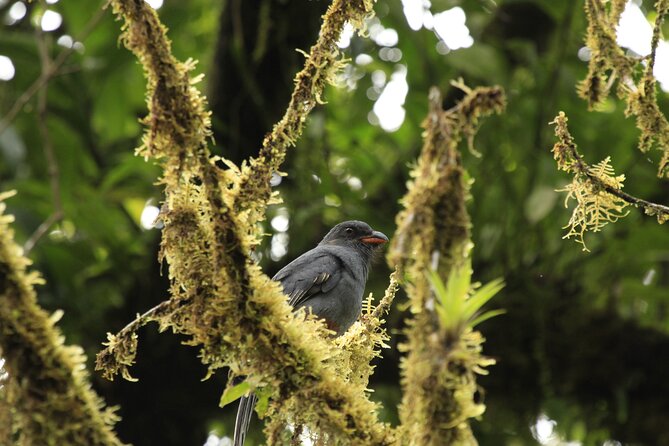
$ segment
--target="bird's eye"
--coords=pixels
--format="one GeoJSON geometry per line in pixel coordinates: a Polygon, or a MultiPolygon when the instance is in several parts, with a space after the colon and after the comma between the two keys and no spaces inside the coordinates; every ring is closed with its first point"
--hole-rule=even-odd
{"type": "Polygon", "coordinates": [[[348,226],[345,230],[347,234],[351,234],[353,233],[353,229],[349,227],[348,226]]]}

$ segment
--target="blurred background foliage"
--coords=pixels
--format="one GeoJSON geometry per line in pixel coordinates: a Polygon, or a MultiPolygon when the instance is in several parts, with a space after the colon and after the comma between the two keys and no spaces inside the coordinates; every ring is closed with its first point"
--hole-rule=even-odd
{"type": "MultiPolygon", "coordinates": [[[[582,45],[586,22],[581,1],[380,0],[367,37],[342,38],[341,46],[351,63],[326,95],[328,104],[313,111],[302,139],[283,165],[286,174],[276,186],[285,202],[270,209],[265,226],[268,238],[256,255],[270,276],[303,251],[313,247],[332,224],[347,219],[363,219],[390,236],[409,170],[422,145],[420,124],[427,112],[427,91],[433,84],[445,91],[447,108],[460,96],[448,83],[461,76],[469,86],[500,84],[509,96],[507,113],[486,119],[475,141],[480,159],[463,147],[465,164],[474,180],[469,208],[474,226],[474,278],[484,283],[502,276],[508,285],[493,302],[508,313],[480,325],[488,340],[484,351],[499,361],[482,380],[488,411],[473,425],[481,445],[569,445],[669,444],[669,231],[637,211],[600,233],[585,235],[591,253],[583,253],[579,244],[561,239],[570,213],[556,191],[571,179],[557,171],[549,150],[554,142],[549,121],[563,109],[582,153],[592,164],[610,155],[617,172],[627,174],[626,191],[654,202],[669,204],[669,182],[655,178],[659,153],[643,154],[636,149],[638,133],[622,102],[610,98],[598,112],[589,112],[574,87],[585,76],[587,51],[582,45]]],[[[38,129],[45,122],[57,164],[63,218],[54,223],[28,254],[48,281],[39,291],[41,304],[50,311],[65,310],[61,325],[69,342],[81,344],[92,359],[108,331],[114,331],[167,296],[167,280],[156,260],[160,230],[150,227],[162,195],[155,183],[160,169],[132,155],[142,132],[138,120],[146,114],[143,73],[133,56],[118,44],[119,25],[107,10],[85,39],[76,38],[89,26],[101,4],[94,1],[0,1],[0,114],[3,118],[40,75],[44,60],[36,43],[42,38],[50,60],[71,46],[72,54],[49,81],[45,113],[40,113],[35,94],[0,132],[0,189],[19,191],[8,203],[21,244],[56,210],[45,142],[38,129]]],[[[292,90],[292,78],[304,59],[295,49],[307,49],[314,42],[326,1],[249,0],[207,1],[151,0],[170,32],[176,57],[197,59],[213,114],[216,153],[238,162],[256,154],[263,136],[282,113],[292,90]]],[[[200,381],[206,373],[192,348],[180,345],[180,338],[145,328],[134,373],[140,383],[94,381],[108,403],[121,405],[118,430],[123,440],[138,445],[214,445],[231,432],[234,408],[218,409],[225,376],[200,381]]],[[[396,423],[400,397],[397,344],[406,314],[400,298],[388,319],[393,341],[372,378],[373,397],[384,402],[383,418],[396,423]]],[[[371,275],[368,289],[381,297],[389,271],[381,260],[371,275]]],[[[636,0],[632,5],[652,20],[653,2],[636,0]]],[[[660,109],[669,111],[669,95],[660,92],[660,109]]],[[[262,441],[258,432],[250,442],[262,441]]]]}

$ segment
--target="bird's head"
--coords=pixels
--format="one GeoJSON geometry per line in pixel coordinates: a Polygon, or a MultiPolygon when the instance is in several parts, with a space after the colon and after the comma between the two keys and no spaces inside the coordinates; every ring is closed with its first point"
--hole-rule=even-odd
{"type": "Polygon", "coordinates": [[[365,222],[352,220],[340,223],[333,227],[319,244],[328,244],[348,247],[352,247],[371,253],[374,249],[379,247],[388,242],[388,237],[382,233],[374,230],[365,222]]]}

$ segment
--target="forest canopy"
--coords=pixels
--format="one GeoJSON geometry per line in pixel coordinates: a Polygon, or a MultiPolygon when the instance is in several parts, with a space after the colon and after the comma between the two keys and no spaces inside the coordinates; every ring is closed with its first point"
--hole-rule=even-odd
{"type": "Polygon", "coordinates": [[[17,401],[32,393],[41,405],[21,407],[53,414],[52,425],[58,425],[66,399],[87,395],[68,421],[94,426],[79,436],[100,444],[224,445],[234,423],[234,404],[218,407],[233,386],[228,373],[251,376],[247,384],[271,396],[266,421],[253,421],[247,444],[280,443],[279,431],[292,422],[352,436],[362,444],[384,444],[409,439],[415,444],[550,445],[669,444],[669,383],[669,234],[665,223],[669,217],[669,50],[668,1],[551,1],[409,0],[334,2],[317,1],[247,0],[178,2],[171,0],[91,2],[0,0],[0,241],[0,362],[7,370],[0,369],[0,444],[31,440],[17,430],[17,401]],[[374,294],[358,327],[338,341],[328,340],[318,322],[293,320],[269,277],[318,242],[334,224],[351,219],[364,221],[394,239],[372,270],[365,292],[374,294]],[[411,361],[456,351],[465,356],[462,382],[428,385],[411,361]],[[77,373],[34,381],[11,375],[10,364],[47,371],[53,364],[37,354],[14,360],[21,338],[77,373]],[[485,290],[496,295],[454,330],[441,325],[454,311],[446,299],[459,281],[468,300],[485,290]],[[355,419],[343,422],[318,402],[318,396],[336,397],[355,419]],[[415,417],[462,414],[430,431],[415,417]],[[435,326],[446,341],[427,348],[425,326],[435,326]],[[66,392],[44,392],[61,379],[74,383],[66,392]],[[134,319],[152,308],[156,311],[123,332],[134,319]],[[198,332],[198,325],[217,326],[219,333],[198,332]],[[105,380],[116,372],[139,380],[105,380]],[[497,316],[478,323],[476,317],[488,311],[497,316]]]}

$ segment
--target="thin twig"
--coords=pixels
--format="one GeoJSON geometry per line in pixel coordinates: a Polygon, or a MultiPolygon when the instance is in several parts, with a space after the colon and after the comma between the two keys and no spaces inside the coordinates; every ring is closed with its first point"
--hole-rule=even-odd
{"type": "MultiPolygon", "coordinates": [[[[24,253],[27,255],[37,243],[41,237],[45,235],[52,225],[63,219],[64,214],[62,206],[60,183],[60,174],[58,162],[55,154],[53,145],[48,128],[47,121],[48,112],[47,107],[47,97],[49,81],[52,77],[48,76],[38,92],[38,102],[37,117],[38,127],[40,132],[44,154],[47,162],[49,179],[54,209],[52,213],[37,229],[31,236],[24,245],[24,253]]],[[[51,71],[52,63],[48,53],[48,49],[44,34],[40,27],[36,25],[35,29],[38,52],[40,59],[42,76],[51,71]]]]}
{"type": "Polygon", "coordinates": [[[57,211],[53,213],[43,222],[39,226],[25,243],[23,248],[24,250],[24,255],[26,255],[33,249],[36,244],[47,232],[56,222],[60,221],[63,217],[63,213],[57,211]]]}
{"type": "MultiPolygon", "coordinates": [[[[156,321],[161,317],[176,310],[187,301],[171,298],[160,303],[140,315],[138,314],[136,318],[119,331],[117,332],[115,336],[120,339],[127,338],[149,322],[156,321]]],[[[110,348],[105,348],[100,354],[108,349],[110,348]]]]}
{"type": "Polygon", "coordinates": [[[651,202],[631,195],[621,190],[606,183],[591,172],[591,167],[582,157],[578,152],[575,145],[571,142],[567,144],[570,156],[574,159],[577,173],[584,175],[591,181],[604,191],[613,195],[638,208],[642,208],[647,215],[660,216],[665,216],[669,217],[669,207],[667,206],[651,202]]]}
{"type": "MultiPolygon", "coordinates": [[[[5,115],[0,121],[0,135],[6,130],[20,111],[43,86],[53,77],[57,74],[62,66],[75,50],[74,46],[62,50],[50,65],[49,70],[43,71],[40,75],[16,101],[5,115]]],[[[74,41],[83,41],[95,28],[103,16],[110,0],[104,0],[101,6],[74,41]]]]}

